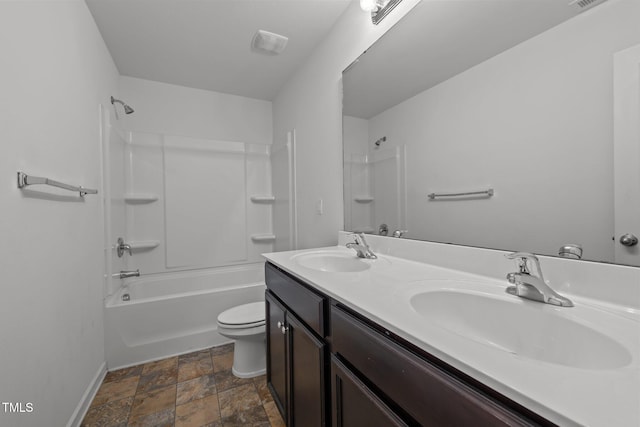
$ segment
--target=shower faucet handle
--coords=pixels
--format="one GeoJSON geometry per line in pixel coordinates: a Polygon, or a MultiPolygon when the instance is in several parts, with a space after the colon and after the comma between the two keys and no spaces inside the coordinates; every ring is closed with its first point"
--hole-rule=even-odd
{"type": "Polygon", "coordinates": [[[131,257],[132,253],[132,249],[130,245],[125,243],[123,238],[119,237],[117,241],[116,252],[118,257],[121,258],[124,254],[125,251],[127,251],[131,257]]]}

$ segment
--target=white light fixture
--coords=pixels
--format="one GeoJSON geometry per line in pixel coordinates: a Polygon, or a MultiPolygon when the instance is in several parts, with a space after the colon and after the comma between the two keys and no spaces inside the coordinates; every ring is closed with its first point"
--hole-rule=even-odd
{"type": "Polygon", "coordinates": [[[378,7],[377,2],[377,0],[360,0],[360,7],[365,11],[370,12],[377,8],[378,7]]]}
{"type": "Polygon", "coordinates": [[[288,42],[288,38],[284,36],[263,30],[258,30],[253,37],[251,46],[254,51],[271,55],[277,55],[283,52],[288,42]]]}
{"type": "Polygon", "coordinates": [[[360,0],[360,6],[363,10],[371,13],[372,23],[376,25],[396,6],[402,1],[400,0],[360,0]]]}

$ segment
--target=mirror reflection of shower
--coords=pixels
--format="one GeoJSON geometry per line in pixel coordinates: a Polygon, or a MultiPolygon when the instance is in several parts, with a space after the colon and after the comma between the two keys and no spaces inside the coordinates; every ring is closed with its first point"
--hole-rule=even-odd
{"type": "Polygon", "coordinates": [[[119,119],[118,113],[116,108],[115,103],[118,103],[122,105],[124,109],[125,114],[132,114],[134,111],[134,109],[122,101],[114,98],[115,97],[111,96],[111,103],[114,107],[115,115],[116,119],[119,119]]]}

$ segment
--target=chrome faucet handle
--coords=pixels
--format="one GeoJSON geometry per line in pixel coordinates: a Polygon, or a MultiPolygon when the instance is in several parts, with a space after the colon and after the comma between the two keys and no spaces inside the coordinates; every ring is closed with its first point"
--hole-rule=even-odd
{"type": "Polygon", "coordinates": [[[356,243],[360,244],[362,242],[358,239],[363,239],[364,237],[364,233],[360,232],[354,232],[349,234],[349,236],[351,236],[355,238],[356,239],[356,243]]]}
{"type": "Polygon", "coordinates": [[[120,236],[117,240],[117,244],[116,249],[117,255],[120,259],[123,255],[126,250],[131,257],[132,254],[132,250],[130,245],[125,243],[123,238],[121,237],[120,236]]]}
{"type": "Polygon", "coordinates": [[[508,287],[506,291],[511,294],[524,298],[564,307],[573,307],[573,302],[569,299],[555,292],[546,282],[543,275],[538,257],[533,254],[525,252],[516,252],[506,255],[507,258],[515,260],[520,270],[506,275],[508,281],[515,286],[508,287]],[[538,275],[532,275],[527,265],[529,260],[535,265],[538,275]]]}
{"type": "Polygon", "coordinates": [[[346,246],[347,248],[356,250],[358,258],[376,259],[377,257],[371,250],[369,246],[363,233],[353,233],[349,235],[354,237],[354,242],[347,243],[346,246]]]}
{"type": "Polygon", "coordinates": [[[409,231],[407,230],[402,230],[398,229],[393,232],[392,237],[398,238],[402,238],[404,234],[405,234],[409,231]]]}
{"type": "Polygon", "coordinates": [[[532,253],[524,252],[514,252],[506,255],[505,254],[506,258],[515,260],[518,267],[520,273],[527,274],[531,274],[531,271],[528,266],[528,261],[530,261],[534,264],[538,274],[538,277],[544,281],[543,275],[538,257],[532,253]]]}

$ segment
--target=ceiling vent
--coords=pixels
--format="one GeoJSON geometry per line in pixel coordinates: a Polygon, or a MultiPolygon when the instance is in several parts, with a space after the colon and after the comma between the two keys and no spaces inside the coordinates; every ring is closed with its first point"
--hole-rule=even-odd
{"type": "Polygon", "coordinates": [[[252,40],[251,46],[254,51],[271,55],[277,55],[284,51],[288,41],[288,38],[284,36],[263,30],[258,30],[252,40]]]}
{"type": "Polygon", "coordinates": [[[606,1],[607,0],[571,0],[568,5],[571,7],[578,9],[582,11],[590,8],[602,3],[606,1]]]}

